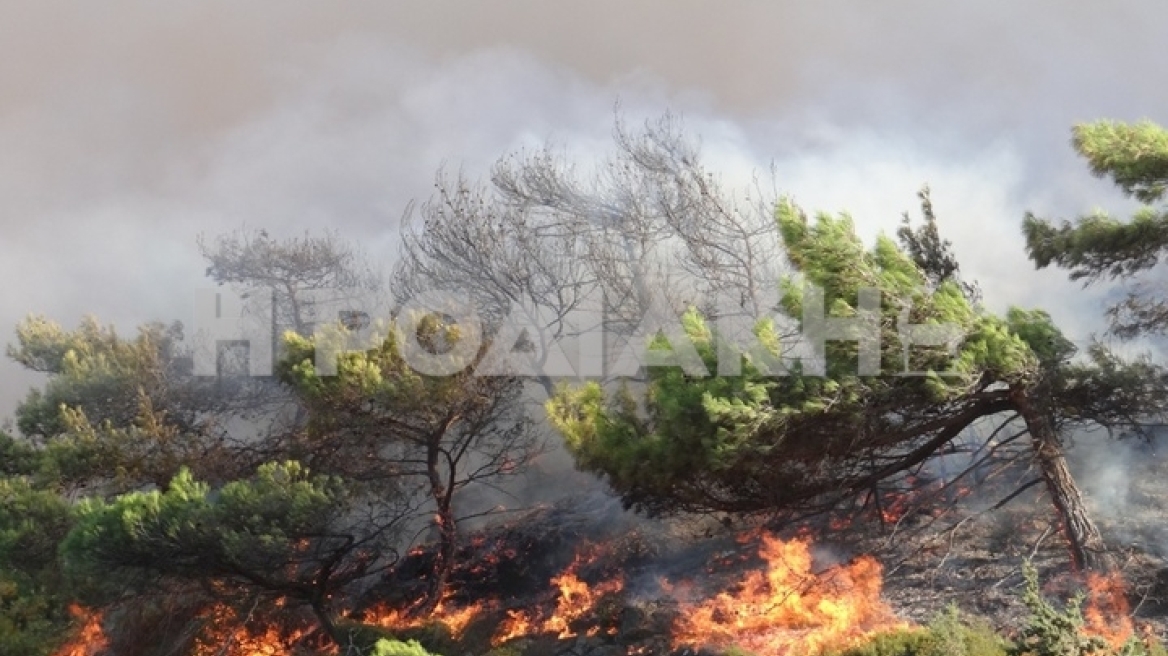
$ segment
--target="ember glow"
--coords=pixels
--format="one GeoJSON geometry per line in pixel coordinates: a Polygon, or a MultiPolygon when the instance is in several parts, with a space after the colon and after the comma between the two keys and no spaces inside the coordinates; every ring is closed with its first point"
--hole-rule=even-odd
{"type": "Polygon", "coordinates": [[[818,574],[814,572],[809,540],[802,538],[786,542],[769,535],[762,535],[760,554],[766,564],[765,571],[751,571],[734,591],[721,593],[706,601],[683,605],[674,636],[675,645],[722,647],[734,645],[763,656],[811,655],[826,647],[842,647],[859,643],[872,634],[904,626],[880,597],[882,587],[881,566],[873,559],[866,556],[818,574]]]}

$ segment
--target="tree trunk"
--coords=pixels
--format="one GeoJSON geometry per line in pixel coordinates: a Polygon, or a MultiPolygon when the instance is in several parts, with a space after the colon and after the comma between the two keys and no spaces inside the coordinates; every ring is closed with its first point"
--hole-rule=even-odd
{"type": "Polygon", "coordinates": [[[1106,571],[1112,569],[1113,564],[1101,534],[1087,512],[1080,492],[1067,466],[1061,443],[1055,431],[1049,413],[1045,410],[1042,392],[1030,388],[1017,387],[1011,390],[1011,397],[1025,422],[1032,441],[1035,460],[1039,467],[1045,484],[1062,526],[1062,531],[1071,551],[1072,565],[1079,571],[1089,570],[1106,571]]]}
{"type": "Polygon", "coordinates": [[[432,444],[427,453],[427,472],[430,484],[430,493],[437,507],[435,519],[439,534],[439,547],[426,602],[418,609],[421,614],[430,614],[441,601],[454,564],[457,539],[456,524],[452,505],[453,489],[453,475],[449,484],[443,481],[439,468],[439,452],[436,446],[432,444]]]}
{"type": "Polygon", "coordinates": [[[429,598],[424,608],[429,612],[434,610],[444,595],[447,584],[455,563],[455,553],[457,541],[456,523],[451,506],[447,503],[444,508],[440,508],[435,519],[438,525],[439,533],[439,548],[429,592],[429,598]]]}
{"type": "Polygon", "coordinates": [[[315,599],[309,604],[318,621],[331,641],[340,648],[344,649],[345,645],[343,641],[344,636],[341,635],[336,625],[322,600],[315,599]]]}

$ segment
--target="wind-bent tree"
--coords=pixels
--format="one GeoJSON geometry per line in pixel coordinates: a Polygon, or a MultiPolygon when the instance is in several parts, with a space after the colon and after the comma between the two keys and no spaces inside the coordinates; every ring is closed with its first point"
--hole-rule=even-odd
{"type": "Polygon", "coordinates": [[[139,585],[165,580],[216,584],[208,588],[237,601],[260,594],[308,605],[330,638],[342,647],[345,643],[334,622],[329,599],[348,584],[382,570],[395,562],[397,531],[411,513],[403,498],[380,489],[376,495],[363,494],[360,486],[337,477],[314,475],[295,461],[265,464],[250,478],[232,482],[215,491],[183,469],[164,491],[128,493],[109,502],[92,498],[79,505],[76,525],[61,544],[65,565],[76,575],[108,579],[123,576],[139,585]]]}
{"type": "Polygon", "coordinates": [[[103,327],[91,317],[71,332],[42,317],[29,317],[17,327],[17,343],[9,347],[7,355],[28,368],[49,375],[43,388],[31,390],[16,412],[17,425],[25,438],[24,447],[44,451],[39,467],[52,483],[68,490],[101,482],[111,493],[148,483],[164,486],[183,464],[195,465],[203,475],[231,476],[234,460],[226,455],[226,431],[216,411],[231,404],[231,390],[191,376],[191,361],[181,342],[181,325],[146,324],[133,339],[122,338],[110,327],[103,327]]]}
{"type": "Polygon", "coordinates": [[[882,481],[899,476],[939,453],[970,425],[984,418],[1021,423],[1077,567],[1107,567],[1104,542],[1089,516],[1065,462],[1060,435],[1078,425],[1127,428],[1139,413],[1164,405],[1160,372],[1146,361],[1124,363],[1097,346],[1089,351],[1086,362],[1071,361],[1075,349],[1043,311],[1013,309],[1000,318],[976,306],[950,266],[941,257],[915,259],[888,237],[880,237],[872,248],[864,248],[849,217],[820,214],[813,223],[792,201],[781,200],[775,213],[793,275],[785,278],[779,315],[758,325],[753,349],[732,342],[698,312],[687,314],[684,328],[711,372],[728,352],[745,360],[741,376],[690,375],[676,367],[653,368],[645,397],[606,393],[598,383],[563,389],[547,408],[581,466],[605,476],[629,505],[653,511],[712,510],[743,513],[834,508],[882,481]],[[870,322],[849,341],[827,341],[815,354],[822,358],[823,371],[811,369],[815,357],[790,365],[787,371],[766,370],[788,345],[776,335],[775,325],[797,325],[807,341],[816,339],[815,329],[803,317],[855,318],[870,322]],[[909,369],[926,375],[905,375],[902,337],[912,337],[914,327],[940,328],[943,324],[958,329],[962,338],[952,349],[915,349],[909,369]],[[868,313],[859,305],[863,289],[879,290],[879,310],[868,313]],[[865,357],[878,371],[865,373],[859,368],[865,357]],[[823,292],[820,299],[806,293],[815,287],[823,292]]]}
{"type": "Polygon", "coordinates": [[[120,425],[130,424],[139,412],[139,390],[148,393],[156,405],[169,407],[173,420],[188,428],[196,423],[197,409],[187,406],[169,380],[189,369],[189,360],[184,360],[181,348],[182,331],[179,325],[148,324],[140,328],[137,338],[123,339],[110,327],[103,327],[95,318],[87,317],[75,331],[68,331],[44,317],[31,316],[16,327],[17,344],[8,347],[8,356],[29,369],[49,376],[45,389],[32,389],[17,411],[17,426],[26,437],[44,439],[63,431],[60,405],[79,408],[96,421],[108,421],[120,425]]]}
{"type": "MultiPolygon", "coordinates": [[[[1074,126],[1072,144],[1076,151],[1085,158],[1096,176],[1110,179],[1127,195],[1145,204],[1127,221],[1121,221],[1101,210],[1073,221],[1053,222],[1028,214],[1023,224],[1029,256],[1039,269],[1053,264],[1068,270],[1072,280],[1084,280],[1088,285],[1104,279],[1132,279],[1149,272],[1159,264],[1168,247],[1168,209],[1162,202],[1168,189],[1168,131],[1148,120],[1132,124],[1110,121],[1099,121],[1074,126]]],[[[1142,334],[1162,334],[1168,331],[1168,295],[1155,278],[1135,282],[1124,300],[1109,309],[1112,332],[1123,338],[1133,338],[1142,334]]]]}
{"type": "MultiPolygon", "coordinates": [[[[937,233],[928,193],[924,194],[925,226],[901,229],[902,248],[886,237],[866,250],[846,217],[820,216],[813,224],[789,201],[774,205],[757,189],[743,200],[725,191],[672,119],[668,117],[635,133],[616,125],[617,154],[586,173],[550,149],[506,157],[496,165],[488,188],[439,176],[437,194],[406,229],[396,291],[407,297],[425,290],[466,291],[490,325],[519,306],[544,308],[537,326],[525,325],[537,356],[546,356],[553,340],[598,328],[605,329],[610,354],[630,340],[652,341],[657,335],[638,335],[641,318],[649,308],[687,311],[686,328],[710,371],[729,353],[745,358],[744,376],[696,376],[677,368],[653,368],[624,392],[598,383],[556,393],[548,409],[582,467],[604,475],[631,506],[657,511],[706,510],[745,512],[828,508],[900,476],[945,451],[964,429],[986,417],[1015,432],[1005,443],[1027,437],[1078,566],[1101,566],[1102,542],[1064,462],[1060,435],[1078,425],[1124,428],[1157,397],[1159,376],[1148,362],[1123,363],[1097,345],[1077,361],[1073,348],[1042,311],[1013,310],[1001,318],[978,307],[978,291],[957,278],[957,262],[937,233]],[[797,350],[805,303],[803,283],[824,289],[823,307],[830,318],[857,317],[859,288],[878,288],[883,304],[874,319],[880,344],[877,376],[857,375],[857,344],[831,341],[820,354],[826,361],[824,375],[796,366],[780,377],[762,364],[797,350]],[[965,337],[952,354],[915,348],[912,369],[952,375],[905,376],[903,340],[922,339],[943,324],[953,325],[965,337]],[[764,317],[778,305],[780,316],[744,331],[721,320],[764,317]],[[582,308],[599,312],[601,321],[581,324],[575,316],[582,308]],[[735,349],[746,337],[759,341],[748,353],[735,349]],[[792,275],[780,285],[784,252],[792,275]]],[[[555,390],[555,378],[542,374],[538,382],[555,390]]]]}
{"type": "MultiPolygon", "coordinates": [[[[343,472],[346,477],[375,485],[384,481],[396,486],[413,480],[433,505],[432,511],[439,537],[439,550],[429,598],[423,608],[431,608],[439,602],[454,563],[459,518],[456,504],[458,492],[474,484],[495,485],[501,477],[521,473],[542,448],[521,400],[522,381],[514,376],[477,376],[474,369],[486,348],[473,355],[471,363],[449,375],[425,375],[415,370],[402,351],[402,334],[395,329],[374,347],[364,351],[349,351],[337,355],[336,375],[325,375],[316,367],[317,339],[287,333],[287,356],[281,365],[281,378],[293,387],[309,411],[309,424],[297,443],[286,446],[299,458],[319,471],[343,472]]],[[[459,341],[459,325],[446,324],[432,315],[417,323],[419,343],[436,349],[459,341]]]]}
{"type": "Polygon", "coordinates": [[[332,231],[317,235],[306,233],[300,237],[276,239],[265,230],[240,229],[211,239],[204,235],[199,238],[200,251],[208,264],[206,275],[218,284],[230,286],[238,292],[249,294],[267,292],[273,295],[276,326],[279,334],[291,329],[302,335],[311,334],[314,323],[335,321],[336,317],[317,317],[314,294],[322,293],[332,297],[339,295],[367,295],[381,288],[379,277],[361,254],[332,231]]]}
{"type": "MultiPolygon", "coordinates": [[[[127,338],[87,317],[76,330],[68,331],[46,318],[33,316],[17,326],[16,343],[7,349],[8,356],[31,370],[49,375],[43,389],[32,389],[17,411],[17,424],[24,437],[50,453],[47,463],[60,469],[54,475],[73,487],[101,481],[113,492],[128,490],[147,482],[163,488],[184,464],[199,476],[221,483],[244,475],[265,461],[282,459],[282,443],[304,419],[293,394],[274,380],[255,377],[195,376],[192,347],[183,344],[184,330],[180,324],[150,323],[139,328],[138,336],[127,338]]],[[[333,322],[337,317],[318,317],[313,294],[358,294],[377,288],[377,279],[357,252],[330,233],[278,240],[263,232],[240,231],[214,239],[200,238],[200,248],[209,265],[206,274],[218,283],[232,286],[239,293],[276,295],[273,330],[311,332],[314,321],[333,322]]]]}
{"type": "MultiPolygon", "coordinates": [[[[242,299],[250,299],[248,308],[270,314],[251,318],[270,332],[273,363],[279,359],[283,343],[281,336],[288,330],[307,337],[318,327],[338,321],[337,306],[355,304],[369,316],[382,308],[367,307],[382,290],[382,281],[363,253],[330,230],[317,235],[307,231],[302,236],[277,238],[264,230],[240,229],[212,238],[202,234],[197,242],[207,264],[206,275],[219,285],[227,286],[242,299]]],[[[305,411],[286,387],[273,378],[244,376],[224,379],[221,383],[232,386],[235,402],[230,414],[246,419],[260,434],[234,446],[242,448],[249,444],[258,451],[260,461],[281,458],[279,443],[285,436],[298,430],[306,420],[305,411]]],[[[216,349],[215,357],[227,362],[242,355],[216,349]]]]}
{"type": "MultiPolygon", "coordinates": [[[[702,162],[698,146],[683,137],[679,120],[668,115],[633,132],[618,120],[614,132],[616,153],[589,171],[581,171],[551,146],[532,152],[516,152],[499,160],[492,171],[490,185],[476,185],[461,177],[438,176],[435,197],[419,207],[420,220],[404,222],[401,258],[394,275],[394,293],[405,300],[427,290],[467,293],[490,330],[508,315],[522,308],[532,315],[530,341],[540,365],[548,363],[547,344],[566,343],[588,331],[605,331],[609,349],[619,350],[655,301],[679,312],[692,303],[712,314],[756,316],[777,302],[779,244],[763,191],[757,187],[746,195],[733,195],[702,162]]],[[[550,395],[555,390],[555,375],[534,376],[550,395]]]]}
{"type": "MultiPolygon", "coordinates": [[[[18,326],[15,341],[7,355],[30,369],[48,375],[45,385],[31,391],[16,413],[22,436],[0,441],[4,475],[21,476],[38,492],[70,499],[79,495],[108,500],[127,492],[154,489],[165,495],[178,473],[185,469],[215,489],[248,476],[260,463],[286,460],[301,441],[303,418],[296,394],[273,379],[196,376],[191,346],[183,343],[182,325],[147,324],[129,338],[88,318],[76,330],[67,330],[42,317],[31,317],[18,326]]],[[[330,293],[373,283],[353,251],[332,236],[282,240],[244,233],[202,244],[212,278],[243,293],[275,294],[286,302],[277,303],[276,329],[312,330],[311,320],[331,320],[311,305],[326,287],[330,293]]],[[[392,500],[402,496],[389,479],[379,482],[376,499],[392,500]]],[[[172,595],[199,604],[199,591],[182,588],[172,595]]]]}

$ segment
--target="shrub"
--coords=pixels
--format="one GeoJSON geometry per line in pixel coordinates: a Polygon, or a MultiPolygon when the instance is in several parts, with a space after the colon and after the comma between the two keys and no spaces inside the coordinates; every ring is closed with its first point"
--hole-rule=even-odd
{"type": "Polygon", "coordinates": [[[1166,653],[1164,646],[1150,636],[1146,642],[1134,636],[1118,649],[1114,649],[1103,638],[1085,633],[1081,607],[1085,597],[1081,592],[1072,597],[1062,610],[1056,608],[1042,596],[1039,588],[1036,569],[1028,562],[1023,564],[1023,573],[1026,580],[1023,602],[1030,611],[1030,617],[1010,656],[1160,656],[1166,653]]]}
{"type": "Polygon", "coordinates": [[[961,615],[953,606],[936,618],[926,629],[903,629],[877,635],[867,643],[844,651],[835,656],[1007,656],[1009,644],[986,625],[961,615]]]}
{"type": "Polygon", "coordinates": [[[831,655],[832,656],[923,656],[929,632],[918,629],[901,629],[876,635],[868,642],[831,655]]]}
{"type": "Polygon", "coordinates": [[[419,626],[394,631],[396,640],[406,643],[415,643],[427,651],[438,653],[451,653],[459,650],[460,645],[446,625],[440,621],[433,620],[419,626]]]}
{"type": "Polygon", "coordinates": [[[982,620],[963,615],[955,606],[949,606],[945,611],[937,616],[929,626],[926,654],[930,656],[956,655],[969,656],[1007,656],[1011,644],[997,633],[982,620]]]}
{"type": "Polygon", "coordinates": [[[1102,638],[1086,635],[1083,631],[1084,622],[1081,607],[1084,597],[1081,592],[1070,599],[1062,610],[1058,609],[1041,594],[1036,570],[1031,563],[1027,562],[1022,566],[1026,584],[1022,600],[1030,612],[1028,620],[1019,637],[1012,653],[1016,656],[1088,656],[1108,653],[1110,647],[1102,638]]]}
{"type": "Polygon", "coordinates": [[[372,656],[435,656],[422,647],[417,641],[413,640],[406,642],[395,640],[382,639],[375,644],[372,652],[372,656]]]}

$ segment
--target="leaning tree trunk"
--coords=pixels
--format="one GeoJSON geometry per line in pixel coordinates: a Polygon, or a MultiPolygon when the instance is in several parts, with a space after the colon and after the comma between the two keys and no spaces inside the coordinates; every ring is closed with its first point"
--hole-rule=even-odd
{"type": "Polygon", "coordinates": [[[1087,512],[1082,496],[1068,468],[1061,443],[1055,430],[1041,390],[1019,386],[1011,391],[1011,397],[1026,424],[1031,439],[1034,456],[1062,526],[1062,531],[1070,547],[1072,562],[1076,570],[1108,571],[1114,566],[1101,534],[1087,512]]]}
{"type": "Polygon", "coordinates": [[[337,647],[343,650],[345,648],[344,637],[336,625],[323,600],[318,598],[311,601],[310,607],[327,636],[337,647]]]}

